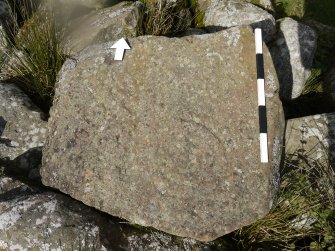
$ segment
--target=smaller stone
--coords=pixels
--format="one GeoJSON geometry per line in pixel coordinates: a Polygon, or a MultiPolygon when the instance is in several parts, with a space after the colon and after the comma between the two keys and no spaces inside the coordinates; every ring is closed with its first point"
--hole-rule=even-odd
{"type": "MultiPolygon", "coordinates": [[[[21,182],[10,177],[9,177],[2,175],[0,177],[0,196],[2,196],[7,193],[14,189],[17,189],[24,186],[25,185],[21,182]]],[[[2,199],[4,199],[3,196],[2,199]]]]}
{"type": "MultiPolygon", "coordinates": [[[[89,8],[96,9],[104,8],[110,6],[111,6],[121,1],[117,0],[71,0],[72,3],[74,4],[81,5],[85,6],[89,8]]],[[[69,1],[67,0],[58,0],[59,3],[63,4],[67,4],[69,1]]],[[[54,1],[56,0],[51,0],[54,1]]]]}
{"type": "Polygon", "coordinates": [[[0,177],[0,194],[1,198],[0,205],[0,250],[81,250],[84,246],[86,250],[95,250],[99,251],[114,250],[210,250],[210,245],[204,244],[188,238],[182,238],[176,239],[176,237],[156,231],[136,228],[124,223],[120,223],[113,218],[100,213],[69,197],[64,195],[46,191],[36,191],[23,183],[7,177],[0,177]]]}
{"type": "Polygon", "coordinates": [[[298,155],[320,163],[327,163],[328,159],[334,166],[335,162],[335,113],[324,113],[326,114],[315,115],[294,119],[288,120],[286,131],[286,141],[285,152],[286,156],[294,159],[298,159],[298,155]]]}
{"type": "Polygon", "coordinates": [[[273,5],[271,1],[272,0],[246,0],[246,1],[262,8],[268,11],[273,13],[274,12],[275,12],[274,6],[273,5]]]}
{"type": "Polygon", "coordinates": [[[243,1],[231,0],[211,0],[205,4],[201,4],[200,6],[204,6],[208,5],[208,7],[205,11],[204,25],[207,30],[214,32],[219,30],[225,28],[244,25],[250,25],[254,28],[261,28],[263,31],[263,36],[265,41],[267,42],[274,38],[276,31],[275,20],[273,16],[266,11],[252,4],[243,1]]]}
{"type": "Polygon", "coordinates": [[[305,84],[311,73],[311,69],[317,45],[317,35],[313,29],[306,25],[296,21],[291,18],[285,18],[278,21],[279,23],[279,28],[276,41],[269,48],[276,68],[281,87],[280,88],[280,95],[282,99],[287,100],[298,98],[302,94],[305,84]]]}
{"type": "MultiPolygon", "coordinates": [[[[41,160],[41,147],[44,144],[47,131],[47,122],[43,120],[46,116],[39,108],[35,106],[25,93],[13,84],[0,82],[0,167],[4,168],[6,173],[28,176],[30,172],[39,167],[41,160]]],[[[33,177],[37,177],[35,174],[33,177]]]]}
{"type": "Polygon", "coordinates": [[[106,8],[93,12],[78,19],[69,29],[72,30],[66,40],[66,46],[71,52],[76,54],[85,48],[90,45],[116,40],[122,37],[135,37],[140,34],[141,26],[141,21],[143,6],[142,2],[137,2],[133,3],[129,2],[123,2],[112,7],[106,8]]]}
{"type": "Polygon", "coordinates": [[[64,0],[45,0],[42,4],[49,9],[52,8],[52,9],[57,8],[66,10],[69,6],[70,8],[74,7],[79,8],[84,7],[88,9],[92,9],[95,10],[112,6],[120,2],[122,0],[70,0],[72,1],[64,0]]]}

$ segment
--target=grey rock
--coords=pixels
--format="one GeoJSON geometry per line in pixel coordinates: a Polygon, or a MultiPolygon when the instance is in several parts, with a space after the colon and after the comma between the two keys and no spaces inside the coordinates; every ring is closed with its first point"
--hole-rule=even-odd
{"type": "MultiPolygon", "coordinates": [[[[44,143],[47,130],[47,122],[42,118],[45,118],[45,114],[33,104],[29,98],[18,88],[12,84],[0,82],[0,156],[0,167],[11,173],[12,172],[17,173],[21,171],[27,175],[33,170],[40,167],[41,159],[41,148],[44,143]]],[[[34,174],[33,177],[37,178],[34,174]]]]}
{"type": "Polygon", "coordinates": [[[291,18],[285,18],[279,21],[279,28],[276,41],[274,43],[270,48],[270,51],[278,74],[278,78],[281,86],[280,93],[281,98],[288,100],[298,98],[302,93],[306,81],[310,75],[315,52],[317,47],[317,36],[313,29],[306,25],[296,21],[291,18]]]}
{"type": "MultiPolygon", "coordinates": [[[[72,4],[81,5],[91,8],[97,9],[106,7],[111,6],[120,2],[120,0],[71,0],[72,4]]],[[[69,1],[65,0],[57,0],[55,1],[59,3],[57,4],[69,4],[69,1]]],[[[56,0],[52,0],[54,1],[56,0]]]]}
{"type": "Polygon", "coordinates": [[[300,156],[302,156],[309,160],[317,161],[322,164],[330,162],[334,167],[335,161],[335,113],[327,113],[288,120],[286,132],[286,141],[285,152],[286,156],[296,159],[300,156]]]}
{"type": "Polygon", "coordinates": [[[43,8],[47,7],[50,11],[51,10],[55,11],[60,10],[67,12],[66,8],[67,10],[69,7],[72,11],[72,8],[79,8],[84,7],[88,9],[95,10],[103,8],[112,6],[122,1],[120,0],[70,0],[72,1],[64,0],[45,0],[43,4],[43,8]]]}
{"type": "Polygon", "coordinates": [[[191,239],[184,239],[178,238],[156,231],[136,228],[125,222],[121,222],[116,219],[109,217],[66,196],[52,192],[42,191],[37,191],[23,183],[8,177],[0,177],[0,250],[135,250],[176,250],[201,250],[211,245],[206,245],[191,239]]]}
{"type": "Polygon", "coordinates": [[[72,23],[86,15],[90,13],[93,13],[104,8],[110,7],[122,1],[118,0],[73,0],[69,1],[65,0],[44,0],[40,6],[39,11],[43,12],[47,11],[52,12],[54,16],[57,24],[61,27],[63,27],[66,32],[72,24],[72,23]]]}
{"type": "Polygon", "coordinates": [[[204,26],[210,31],[216,31],[221,29],[226,28],[243,25],[250,25],[254,28],[262,28],[264,40],[267,42],[274,38],[276,31],[275,20],[273,16],[266,11],[252,4],[243,1],[235,0],[210,0],[208,7],[205,11],[204,26]]]}
{"type": "Polygon", "coordinates": [[[49,131],[48,139],[43,152],[42,179],[44,184],[58,189],[87,204],[110,214],[140,225],[153,227],[175,235],[194,238],[203,241],[209,241],[265,216],[270,209],[277,190],[277,179],[283,135],[284,119],[278,93],[278,83],[268,50],[265,48],[264,57],[269,63],[265,66],[270,164],[260,164],[258,140],[259,136],[255,57],[254,36],[250,27],[240,27],[205,35],[174,38],[146,36],[129,39],[131,50],[127,51],[122,62],[114,61],[114,50],[110,48],[113,42],[87,48],[74,60],[67,60],[60,73],[54,103],[48,125],[49,131]]]}
{"type": "Polygon", "coordinates": [[[4,195],[10,193],[10,192],[18,189],[22,192],[22,191],[29,190],[29,187],[22,183],[21,181],[13,179],[13,178],[2,175],[0,177],[0,191],[1,201],[3,201],[9,198],[10,197],[6,196],[4,195]]]}
{"type": "Polygon", "coordinates": [[[143,4],[139,2],[131,3],[133,2],[123,2],[112,7],[102,9],[91,13],[78,19],[70,28],[71,31],[65,44],[68,49],[73,53],[77,53],[89,45],[106,42],[118,39],[122,37],[137,37],[141,32],[141,25],[143,4]]]}
{"type": "Polygon", "coordinates": [[[275,12],[275,10],[271,0],[246,0],[246,1],[262,8],[271,12],[275,12]]]}

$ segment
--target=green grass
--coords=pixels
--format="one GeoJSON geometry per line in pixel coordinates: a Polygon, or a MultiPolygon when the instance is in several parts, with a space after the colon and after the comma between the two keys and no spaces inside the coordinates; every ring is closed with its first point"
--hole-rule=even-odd
{"type": "MultiPolygon", "coordinates": [[[[0,73],[1,77],[16,83],[23,89],[41,109],[47,112],[51,106],[54,93],[54,86],[56,81],[56,77],[66,57],[66,52],[62,44],[63,38],[61,33],[56,24],[52,13],[46,13],[38,12],[29,17],[22,13],[27,19],[21,28],[16,21],[12,22],[12,33],[7,34],[8,39],[7,56],[10,60],[2,68],[0,73]]],[[[13,21],[16,14],[12,13],[11,17],[13,21]]]]}
{"type": "Polygon", "coordinates": [[[277,15],[277,18],[285,17],[287,16],[292,17],[296,17],[302,19],[312,19],[314,20],[330,26],[335,26],[335,1],[331,0],[272,0],[275,7],[277,15]]]}
{"type": "Polygon", "coordinates": [[[307,81],[306,81],[302,95],[305,95],[313,93],[322,93],[323,91],[324,82],[323,79],[324,78],[322,69],[320,68],[312,68],[311,73],[311,75],[307,81]]]}
{"type": "Polygon", "coordinates": [[[295,17],[302,18],[304,15],[304,4],[305,0],[274,0],[274,5],[276,12],[276,16],[277,18],[288,17],[295,17]]]}
{"type": "Polygon", "coordinates": [[[312,19],[327,25],[335,27],[335,1],[333,0],[306,0],[305,7],[305,13],[304,18],[312,19]]]}

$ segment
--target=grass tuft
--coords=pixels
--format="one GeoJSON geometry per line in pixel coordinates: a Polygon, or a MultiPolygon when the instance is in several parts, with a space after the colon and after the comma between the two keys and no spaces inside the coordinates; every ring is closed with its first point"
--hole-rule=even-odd
{"type": "Polygon", "coordinates": [[[323,81],[323,72],[321,68],[312,68],[311,71],[311,75],[307,80],[304,86],[303,92],[302,95],[305,95],[313,93],[322,93],[324,84],[323,81]]]}
{"type": "Polygon", "coordinates": [[[191,27],[193,19],[190,11],[191,7],[187,6],[190,4],[186,1],[182,0],[171,1],[173,0],[142,0],[145,5],[145,9],[143,19],[143,33],[146,35],[172,35],[186,30],[191,27]]]}
{"type": "MultiPolygon", "coordinates": [[[[11,12],[11,25],[10,33],[6,34],[7,38],[7,50],[5,53],[9,61],[4,65],[3,69],[0,73],[1,78],[13,81],[29,95],[41,109],[47,112],[51,106],[54,93],[54,87],[56,80],[56,76],[65,60],[67,54],[62,44],[63,38],[63,34],[57,26],[55,22],[54,15],[50,12],[34,12],[30,18],[25,12],[20,13],[26,20],[22,27],[17,21],[15,12],[11,12]]],[[[29,4],[30,0],[26,0],[25,4],[29,4]]]]}
{"type": "Polygon", "coordinates": [[[301,18],[303,17],[305,12],[304,13],[305,0],[273,0],[274,2],[274,6],[276,10],[277,18],[280,18],[288,16],[290,17],[294,17],[301,18]]]}
{"type": "MultiPolygon", "coordinates": [[[[293,154],[287,157],[285,165],[282,171],[282,179],[279,197],[270,213],[264,218],[251,225],[238,230],[235,235],[237,241],[241,250],[335,250],[335,172],[329,161],[311,159],[311,153],[304,150],[305,141],[302,141],[302,147],[293,154]]],[[[312,149],[324,149],[324,156],[328,156],[328,152],[321,142],[312,149]]]]}

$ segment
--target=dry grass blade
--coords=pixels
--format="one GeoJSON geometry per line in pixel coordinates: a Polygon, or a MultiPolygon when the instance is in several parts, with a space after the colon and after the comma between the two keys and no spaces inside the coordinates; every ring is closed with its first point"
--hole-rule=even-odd
{"type": "Polygon", "coordinates": [[[146,7],[143,23],[144,23],[143,32],[147,35],[166,35],[175,34],[179,32],[187,30],[191,25],[193,20],[186,1],[180,0],[175,1],[161,0],[156,1],[154,0],[143,0],[146,7]]]}
{"type": "MultiPolygon", "coordinates": [[[[51,105],[54,92],[54,86],[57,74],[66,58],[66,52],[62,44],[63,38],[62,32],[56,24],[52,13],[36,12],[29,16],[23,12],[21,14],[26,20],[22,27],[16,22],[16,12],[11,13],[12,20],[11,23],[11,29],[9,29],[12,33],[7,34],[7,50],[6,54],[9,59],[9,61],[0,73],[2,78],[11,80],[18,84],[44,111],[48,112],[51,105]]],[[[29,5],[28,0],[26,0],[27,7],[29,5]]]]}
{"type": "MultiPolygon", "coordinates": [[[[253,224],[237,231],[235,237],[239,243],[241,250],[284,250],[335,250],[335,175],[334,168],[329,161],[320,160],[321,162],[312,158],[315,150],[311,151],[306,151],[303,149],[297,149],[295,153],[287,157],[286,162],[282,171],[282,180],[280,190],[280,194],[272,210],[267,216],[253,224]]],[[[311,149],[322,149],[324,157],[329,155],[329,150],[321,141],[311,149]]]]}

